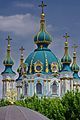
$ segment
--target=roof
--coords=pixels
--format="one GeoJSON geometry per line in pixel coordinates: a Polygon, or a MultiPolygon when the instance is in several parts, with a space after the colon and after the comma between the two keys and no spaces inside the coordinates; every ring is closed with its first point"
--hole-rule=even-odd
{"type": "Polygon", "coordinates": [[[52,38],[50,34],[49,36],[49,34],[46,30],[45,19],[45,14],[43,13],[41,13],[40,27],[40,28],[39,32],[35,35],[34,40],[35,44],[37,44],[39,48],[41,45],[44,46],[48,47],[48,45],[52,42],[52,38]]]}
{"type": "Polygon", "coordinates": [[[69,55],[64,55],[61,60],[62,63],[71,63],[72,60],[71,59],[69,55]]]}
{"type": "Polygon", "coordinates": [[[71,67],[72,71],[77,72],[79,71],[79,65],[78,67],[77,63],[73,63],[71,67]]]}
{"type": "Polygon", "coordinates": [[[74,72],[73,74],[73,78],[76,79],[80,80],[80,78],[78,74],[78,72],[74,72]]]}
{"type": "Polygon", "coordinates": [[[48,32],[44,30],[45,31],[40,31],[34,38],[34,42],[37,43],[45,43],[48,42],[46,43],[50,42],[49,43],[53,40],[52,39],[48,32]]]}
{"type": "Polygon", "coordinates": [[[51,70],[51,64],[54,63],[58,64],[59,65],[58,68],[60,66],[59,59],[54,55],[50,49],[46,48],[41,48],[43,49],[37,48],[39,49],[34,50],[34,52],[33,52],[29,55],[25,61],[26,67],[28,64],[28,74],[30,70],[30,66],[32,66],[32,74],[36,72],[34,71],[35,63],[38,61],[40,61],[40,62],[42,65],[42,72],[41,73],[45,74],[46,72],[45,73],[46,69],[45,71],[46,67],[46,64],[48,64],[48,66],[49,72],[47,73],[52,73],[51,70]],[[46,63],[46,61],[47,61],[47,62],[46,63]]]}
{"type": "Polygon", "coordinates": [[[12,66],[6,66],[5,69],[1,74],[12,74],[16,75],[16,73],[12,70],[12,66]]]}
{"type": "Polygon", "coordinates": [[[72,72],[71,68],[69,64],[63,64],[61,72],[67,72],[65,71],[69,72],[72,72]]]}
{"type": "Polygon", "coordinates": [[[24,107],[16,106],[11,105],[13,106],[0,107],[0,120],[49,120],[49,119],[39,113],[24,107]]]}

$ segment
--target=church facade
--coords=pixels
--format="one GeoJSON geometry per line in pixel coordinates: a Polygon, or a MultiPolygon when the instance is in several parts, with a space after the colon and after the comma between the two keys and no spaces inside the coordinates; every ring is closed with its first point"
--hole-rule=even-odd
{"type": "Polygon", "coordinates": [[[79,70],[79,66],[77,65],[76,54],[76,50],[77,46],[76,45],[72,46],[74,47],[73,55],[73,59],[72,60],[69,54],[68,39],[69,37],[67,33],[66,33],[64,37],[65,41],[64,46],[64,54],[61,60],[57,58],[54,54],[49,48],[48,46],[51,44],[52,40],[52,39],[51,35],[47,32],[45,22],[45,15],[43,9],[46,5],[45,6],[43,2],[42,3],[39,7],[42,7],[42,11],[40,19],[40,27],[39,32],[35,35],[34,40],[34,42],[37,46],[37,48],[24,60],[23,52],[25,48],[21,47],[21,53],[20,64],[17,71],[19,74],[18,78],[15,81],[14,79],[15,73],[12,69],[12,67],[14,63],[12,59],[11,60],[10,49],[10,38],[8,35],[8,40],[7,55],[6,59],[4,61],[5,69],[2,73],[3,78],[2,83],[3,81],[3,90],[2,97],[5,98],[6,98],[7,92],[9,89],[16,89],[17,93],[17,99],[21,99],[21,95],[25,97],[30,96],[30,97],[34,95],[35,94],[39,96],[40,97],[44,96],[49,97],[62,97],[67,91],[68,90],[75,90],[76,88],[80,90],[80,78],[78,74],[79,70]]]}

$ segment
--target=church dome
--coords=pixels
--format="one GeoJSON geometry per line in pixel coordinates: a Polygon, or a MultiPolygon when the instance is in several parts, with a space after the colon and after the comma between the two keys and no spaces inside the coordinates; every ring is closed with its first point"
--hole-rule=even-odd
{"type": "Polygon", "coordinates": [[[52,41],[51,37],[47,31],[43,31],[41,30],[34,38],[34,42],[37,43],[48,43],[48,44],[52,41]]]}
{"type": "Polygon", "coordinates": [[[24,107],[14,106],[13,105],[11,106],[0,107],[0,120],[50,120],[48,118],[35,111],[29,109],[24,107]]]}
{"type": "Polygon", "coordinates": [[[39,32],[35,35],[34,39],[34,43],[37,44],[38,47],[42,47],[40,46],[46,47],[52,42],[52,38],[50,34],[49,36],[49,34],[46,30],[45,23],[45,16],[43,12],[41,15],[40,25],[40,29],[39,32]]]}
{"type": "MultiPolygon", "coordinates": [[[[57,58],[48,47],[51,42],[52,42],[52,39],[51,34],[50,36],[46,29],[45,22],[45,15],[42,9],[40,24],[40,28],[39,32],[35,35],[34,39],[34,43],[36,44],[38,48],[34,50],[35,51],[31,53],[27,58],[25,62],[26,66],[28,65],[27,75],[28,74],[34,74],[36,73],[49,74],[56,72],[57,72],[59,71],[61,67],[60,65],[61,65],[59,60],[57,58]]],[[[42,7],[44,6],[42,2],[41,8],[42,7]]]]}
{"type": "Polygon", "coordinates": [[[34,40],[35,44],[42,44],[45,45],[43,44],[47,45],[45,44],[49,45],[52,41],[52,39],[51,35],[48,35],[50,34],[46,31],[45,22],[45,18],[44,20],[45,16],[43,12],[41,15],[40,26],[40,31],[35,35],[34,40]]]}
{"type": "Polygon", "coordinates": [[[76,55],[76,51],[74,50],[78,47],[75,45],[72,47],[74,48],[73,57],[73,62],[71,67],[72,71],[77,72],[79,72],[79,66],[78,66],[76,58],[77,58],[76,55]]]}
{"type": "Polygon", "coordinates": [[[79,66],[76,64],[72,64],[71,68],[72,70],[73,71],[78,72],[79,70],[79,66]]]}
{"type": "Polygon", "coordinates": [[[44,74],[47,73],[51,73],[56,71],[57,72],[60,68],[61,66],[59,65],[61,65],[59,61],[55,55],[54,55],[50,49],[46,48],[40,49],[42,48],[37,48],[39,49],[33,50],[35,51],[31,53],[27,58],[25,62],[26,65],[27,63],[28,67],[28,72],[26,73],[33,73],[33,74],[37,72],[40,72],[44,74]]]}
{"type": "Polygon", "coordinates": [[[65,51],[63,58],[62,56],[61,62],[64,64],[70,64],[72,62],[71,58],[68,53],[68,43],[67,38],[69,37],[66,32],[66,36],[63,36],[66,38],[65,45],[65,49],[64,47],[65,51]]]}
{"type": "Polygon", "coordinates": [[[69,63],[70,64],[72,60],[71,59],[69,55],[64,55],[62,59],[61,60],[62,63],[69,63]]]}
{"type": "Polygon", "coordinates": [[[10,52],[10,41],[11,39],[9,35],[7,39],[8,40],[7,53],[5,60],[4,59],[3,63],[5,67],[5,70],[1,73],[2,75],[5,74],[11,74],[15,75],[16,74],[12,69],[12,65],[13,67],[14,63],[11,57],[10,52]]]}

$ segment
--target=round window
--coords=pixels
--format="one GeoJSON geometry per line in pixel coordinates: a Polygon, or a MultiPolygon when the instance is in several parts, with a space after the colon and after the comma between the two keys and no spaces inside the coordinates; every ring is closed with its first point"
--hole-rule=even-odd
{"type": "Polygon", "coordinates": [[[41,70],[41,66],[37,65],[39,66],[36,66],[36,70],[39,71],[41,70]]]}

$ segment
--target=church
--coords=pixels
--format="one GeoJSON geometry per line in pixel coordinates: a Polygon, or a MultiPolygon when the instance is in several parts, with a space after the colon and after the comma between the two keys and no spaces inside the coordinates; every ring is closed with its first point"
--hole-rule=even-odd
{"type": "Polygon", "coordinates": [[[3,62],[5,69],[1,74],[3,77],[2,81],[3,85],[2,90],[2,98],[6,98],[7,96],[7,92],[12,90],[15,89],[17,94],[17,100],[18,100],[23,96],[25,97],[30,96],[30,97],[34,95],[35,94],[40,97],[46,96],[47,97],[62,97],[69,89],[69,91],[79,89],[80,91],[80,82],[79,71],[79,67],[77,63],[76,48],[78,47],[75,45],[73,46],[74,50],[73,51],[73,58],[70,57],[69,53],[69,49],[68,44],[69,44],[68,40],[69,36],[67,32],[64,36],[65,41],[64,46],[64,55],[63,55],[61,60],[54,55],[54,53],[49,49],[49,45],[52,43],[52,39],[51,35],[47,32],[46,28],[45,19],[45,14],[43,8],[47,6],[42,2],[42,4],[38,6],[42,8],[42,11],[40,17],[40,27],[39,31],[34,37],[34,44],[36,44],[37,48],[33,50],[33,51],[24,61],[24,57],[23,53],[24,49],[23,47],[20,48],[21,54],[20,60],[20,64],[17,70],[18,74],[18,78],[16,80],[15,77],[16,73],[13,71],[12,67],[14,64],[14,63],[11,57],[11,48],[10,41],[11,39],[9,35],[8,37],[7,54],[5,59],[3,62]]]}

